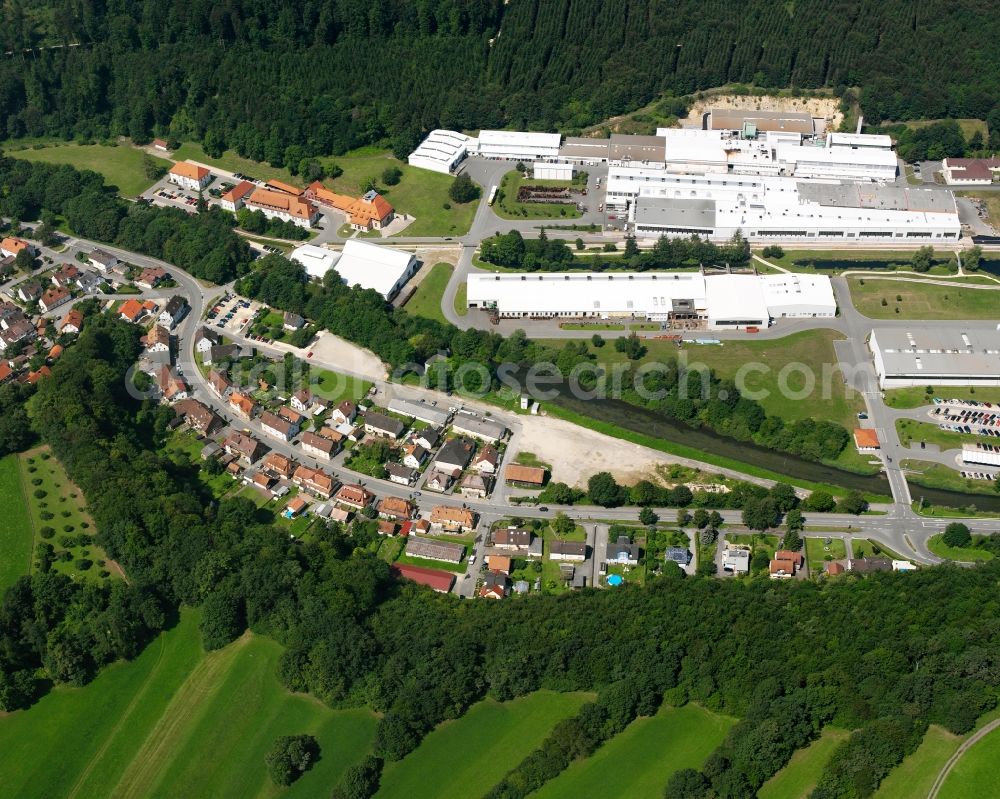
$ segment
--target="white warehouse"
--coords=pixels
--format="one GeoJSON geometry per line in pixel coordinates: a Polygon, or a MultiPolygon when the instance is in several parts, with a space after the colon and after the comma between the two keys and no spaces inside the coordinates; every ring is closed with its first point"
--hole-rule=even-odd
{"type": "Polygon", "coordinates": [[[1000,447],[989,444],[981,443],[964,443],[962,447],[962,460],[963,464],[973,464],[1000,467],[1000,447]]]}
{"type": "Polygon", "coordinates": [[[930,327],[910,329],[895,327],[874,328],[868,341],[880,385],[883,389],[933,385],[938,386],[1000,386],[1000,332],[994,328],[985,329],[968,326],[946,328],[930,327]]]}
{"type": "Polygon", "coordinates": [[[470,151],[475,151],[478,143],[475,139],[455,131],[438,129],[431,132],[407,158],[409,165],[447,174],[452,172],[467,156],[470,151]]]}
{"type": "Polygon", "coordinates": [[[529,161],[549,159],[558,159],[561,134],[492,130],[482,130],[479,135],[477,155],[485,158],[529,161]]]}
{"type": "Polygon", "coordinates": [[[381,294],[387,301],[391,301],[416,270],[418,261],[413,253],[368,243],[357,239],[349,239],[344,245],[342,253],[307,244],[299,247],[291,253],[290,259],[303,265],[310,278],[322,280],[330,269],[334,269],[344,283],[374,290],[381,294]]]}
{"type": "Polygon", "coordinates": [[[799,274],[764,275],[688,272],[654,272],[638,273],[616,272],[591,273],[581,272],[517,274],[507,273],[475,273],[468,276],[467,299],[469,307],[491,310],[506,318],[634,318],[665,322],[677,319],[695,319],[704,321],[713,329],[736,329],[754,326],[767,327],[771,319],[836,316],[836,303],[828,276],[799,274]]]}

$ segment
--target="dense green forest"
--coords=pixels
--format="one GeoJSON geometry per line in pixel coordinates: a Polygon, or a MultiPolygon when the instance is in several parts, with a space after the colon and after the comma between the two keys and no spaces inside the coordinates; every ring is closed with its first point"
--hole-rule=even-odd
{"type": "Polygon", "coordinates": [[[308,0],[293,4],[269,0],[124,0],[107,4],[90,0],[12,0],[4,4],[0,40],[0,136],[104,137],[125,134],[141,142],[156,134],[202,140],[211,155],[230,147],[249,157],[282,166],[312,155],[338,154],[359,145],[386,141],[400,155],[409,151],[423,132],[437,126],[471,129],[501,127],[572,130],[639,107],[664,93],[682,95],[733,82],[766,87],[861,87],[861,108],[869,121],[951,117],[989,118],[992,136],[1000,143],[1000,67],[988,44],[1000,40],[1000,19],[991,0],[797,1],[748,0],[736,8],[723,0],[395,0],[373,3],[357,0],[308,0]]]}
{"type": "Polygon", "coordinates": [[[916,746],[929,722],[962,734],[996,704],[1000,655],[1000,610],[992,600],[1000,567],[994,563],[971,570],[942,567],[916,573],[789,583],[686,578],[674,568],[645,586],[501,603],[465,602],[394,580],[387,564],[365,550],[366,526],[332,524],[308,542],[297,542],[262,519],[252,501],[240,498],[211,502],[191,466],[176,464],[155,452],[171,413],[166,407],[136,404],[124,391],[126,369],[139,352],[138,329],[111,317],[94,318],[28,402],[31,427],[47,442],[86,495],[102,547],[125,567],[131,582],[84,586],[43,568],[17,582],[0,602],[0,709],[27,707],[50,684],[83,685],[106,662],[135,656],[157,631],[171,624],[181,604],[202,605],[204,645],[215,649],[238,637],[247,626],[284,644],[278,676],[286,686],[336,706],[365,704],[382,713],[364,785],[375,787],[382,762],[404,757],[436,723],[459,715],[484,695],[507,699],[540,689],[597,691],[597,699],[554,729],[548,741],[505,776],[489,796],[519,797],[663,702],[694,702],[742,718],[700,772],[684,771],[667,786],[668,796],[745,799],[828,723],[855,731],[833,758],[814,797],[867,797],[887,771],[916,746]]]}

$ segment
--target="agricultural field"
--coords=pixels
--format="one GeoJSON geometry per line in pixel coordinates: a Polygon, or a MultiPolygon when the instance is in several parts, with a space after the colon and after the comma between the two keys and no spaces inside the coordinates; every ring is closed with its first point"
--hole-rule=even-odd
{"type": "Polygon", "coordinates": [[[48,542],[54,549],[55,560],[50,568],[74,579],[93,581],[104,579],[116,571],[116,567],[108,563],[104,551],[94,543],[92,538],[96,531],[92,520],[85,510],[85,500],[78,487],[71,482],[63,467],[45,446],[18,455],[21,483],[35,540],[48,542]]]}
{"type": "Polygon", "coordinates": [[[379,799],[436,799],[440,797],[482,796],[503,777],[505,773],[541,744],[556,723],[575,714],[591,696],[584,693],[562,693],[540,691],[503,703],[488,699],[478,703],[459,719],[444,722],[425,738],[416,750],[401,761],[387,765],[382,776],[381,789],[376,795],[379,799]]]}
{"type": "Polygon", "coordinates": [[[964,752],[952,768],[942,785],[938,799],[966,799],[970,797],[982,797],[995,796],[997,791],[997,782],[996,765],[1000,756],[1000,730],[994,729],[964,752]]]}
{"type": "Polygon", "coordinates": [[[442,297],[455,268],[446,263],[439,263],[434,265],[421,281],[413,294],[404,306],[408,313],[445,323],[445,319],[441,309],[442,297]]]}
{"type": "Polygon", "coordinates": [[[34,532],[21,482],[18,456],[11,454],[0,459],[0,501],[5,509],[5,522],[0,528],[0,593],[4,592],[20,577],[29,573],[32,559],[34,532]]]}
{"type": "Polygon", "coordinates": [[[57,796],[73,799],[103,796],[140,797],[212,796],[217,797],[310,797],[327,794],[347,766],[362,759],[374,735],[375,718],[365,710],[334,711],[307,696],[289,694],[278,682],[274,672],[281,649],[277,643],[248,633],[224,649],[208,654],[202,652],[197,611],[183,611],[178,626],[155,639],[134,662],[116,664],[104,669],[92,683],[81,689],[57,688],[30,709],[0,718],[0,781],[6,795],[42,799],[57,796]],[[264,768],[264,755],[278,735],[298,733],[315,734],[321,746],[321,760],[289,790],[271,785],[264,768]]]}
{"type": "MultiPolygon", "coordinates": [[[[155,182],[146,177],[143,164],[145,153],[129,144],[114,146],[53,142],[40,149],[5,150],[7,155],[29,161],[38,161],[59,164],[68,164],[80,170],[91,170],[102,174],[109,186],[116,187],[123,196],[136,197],[155,182]]],[[[170,161],[155,157],[156,164],[168,170],[172,165],[170,161]]]]}
{"type": "Polygon", "coordinates": [[[565,771],[532,795],[533,799],[572,799],[576,797],[600,795],[633,799],[659,799],[671,774],[683,768],[700,768],[707,757],[722,741],[734,720],[708,711],[696,705],[689,704],[679,708],[664,706],[655,716],[637,719],[621,733],[602,746],[591,757],[573,762],[565,771]]]}
{"type": "Polygon", "coordinates": [[[945,286],[918,282],[914,280],[880,280],[870,278],[863,280],[851,278],[849,283],[852,299],[857,310],[866,316],[877,319],[903,318],[916,320],[929,319],[991,319],[997,317],[997,309],[1000,304],[1000,285],[993,288],[973,288],[949,285],[945,286]]]}
{"type": "Polygon", "coordinates": [[[918,748],[904,759],[883,781],[874,795],[874,799],[910,799],[915,796],[926,797],[941,769],[960,744],[961,738],[936,725],[930,725],[918,748]]]}
{"type": "Polygon", "coordinates": [[[808,746],[796,752],[785,767],[764,784],[757,793],[758,799],[805,799],[816,786],[834,750],[848,735],[847,731],[829,727],[824,729],[822,735],[808,746]]]}

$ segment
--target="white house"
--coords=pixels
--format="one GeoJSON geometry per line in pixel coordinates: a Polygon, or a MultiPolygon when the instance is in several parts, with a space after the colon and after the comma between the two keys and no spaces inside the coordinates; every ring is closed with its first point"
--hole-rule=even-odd
{"type": "Polygon", "coordinates": [[[192,191],[198,191],[203,189],[212,181],[212,176],[209,170],[190,162],[185,161],[175,163],[168,173],[168,180],[172,183],[192,191]]]}

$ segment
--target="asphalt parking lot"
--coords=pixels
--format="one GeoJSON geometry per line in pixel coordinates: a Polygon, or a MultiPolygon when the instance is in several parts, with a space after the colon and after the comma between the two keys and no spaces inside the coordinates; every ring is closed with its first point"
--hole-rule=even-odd
{"type": "Polygon", "coordinates": [[[239,297],[226,295],[214,306],[209,308],[206,318],[206,323],[223,334],[236,335],[241,334],[255,317],[259,310],[263,307],[260,303],[239,297]]]}

